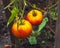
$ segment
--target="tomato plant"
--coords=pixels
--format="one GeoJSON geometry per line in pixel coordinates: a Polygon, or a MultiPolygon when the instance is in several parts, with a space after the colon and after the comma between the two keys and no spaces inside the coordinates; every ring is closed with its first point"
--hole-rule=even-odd
{"type": "Polygon", "coordinates": [[[7,8],[11,11],[11,15],[9,19],[8,18],[7,26],[11,23],[12,23],[11,29],[12,27],[11,32],[12,30],[12,35],[13,35],[18,38],[20,39],[24,39],[27,38],[30,44],[37,44],[37,39],[35,38],[39,35],[40,35],[41,32],[40,32],[46,24],[48,22],[48,18],[44,18],[43,15],[42,11],[38,9],[36,9],[36,5],[34,3],[32,7],[32,4],[31,7],[34,8],[25,15],[24,12],[25,14],[25,10],[26,8],[24,7],[27,7],[27,2],[26,4],[27,0],[22,0],[24,1],[20,0],[13,0],[6,8],[5,6],[5,10],[7,8]],[[38,29],[35,31],[33,28],[33,26],[37,26],[38,29]],[[12,4],[13,8],[11,10],[10,8],[12,4]],[[12,22],[13,20],[14,22],[13,24],[12,22]],[[26,18],[23,17],[26,16],[26,18]],[[22,3],[22,4],[21,5],[21,3],[22,3]],[[21,7],[20,8],[20,6],[21,6],[21,7]]]}

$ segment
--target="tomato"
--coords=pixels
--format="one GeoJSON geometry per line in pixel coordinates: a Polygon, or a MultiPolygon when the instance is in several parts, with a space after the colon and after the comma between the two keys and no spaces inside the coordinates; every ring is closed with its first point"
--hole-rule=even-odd
{"type": "Polygon", "coordinates": [[[38,25],[42,22],[43,18],[42,12],[38,10],[32,10],[28,12],[26,18],[32,25],[38,25]]]}
{"type": "Polygon", "coordinates": [[[12,33],[15,37],[23,39],[29,37],[29,36],[32,32],[32,27],[31,23],[26,20],[22,19],[24,20],[19,21],[19,22],[15,22],[12,26],[12,33]],[[18,24],[20,25],[17,24],[21,22],[22,21],[22,24],[18,24]]]}

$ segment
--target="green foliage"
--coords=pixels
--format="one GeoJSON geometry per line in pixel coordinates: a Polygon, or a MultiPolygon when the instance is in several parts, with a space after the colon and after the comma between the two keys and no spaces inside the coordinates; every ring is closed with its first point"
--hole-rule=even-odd
{"type": "Polygon", "coordinates": [[[42,22],[38,27],[38,30],[36,31],[33,30],[32,32],[32,36],[29,38],[28,39],[29,43],[32,44],[37,44],[37,41],[36,36],[40,35],[41,34],[41,30],[44,28],[48,21],[48,19],[49,18],[45,17],[42,22]]]}
{"type": "Polygon", "coordinates": [[[35,36],[30,36],[30,38],[28,38],[29,43],[32,45],[33,44],[37,44],[37,40],[35,36]]]}
{"type": "Polygon", "coordinates": [[[55,9],[48,12],[50,13],[52,19],[55,20],[57,20],[57,14],[58,14],[56,10],[55,9]]]}
{"type": "Polygon", "coordinates": [[[45,26],[48,21],[48,19],[49,18],[45,17],[42,22],[38,27],[38,32],[42,30],[45,26]]]}
{"type": "Polygon", "coordinates": [[[41,30],[44,28],[48,21],[48,19],[49,18],[45,17],[42,22],[38,27],[37,31],[32,30],[34,31],[32,31],[32,35],[40,35],[41,34],[41,30]]]}
{"type": "Polygon", "coordinates": [[[18,14],[19,10],[15,7],[11,10],[11,15],[7,23],[7,26],[13,21],[15,16],[18,14]]]}
{"type": "Polygon", "coordinates": [[[52,37],[52,33],[51,35],[50,31],[45,31],[45,35],[47,39],[53,38],[52,37]]]}
{"type": "Polygon", "coordinates": [[[36,9],[36,4],[33,4],[32,8],[36,9]]]}
{"type": "Polygon", "coordinates": [[[49,18],[45,17],[42,22],[38,27],[38,29],[36,33],[38,35],[42,34],[41,33],[41,30],[44,28],[48,21],[48,19],[49,18]]]}

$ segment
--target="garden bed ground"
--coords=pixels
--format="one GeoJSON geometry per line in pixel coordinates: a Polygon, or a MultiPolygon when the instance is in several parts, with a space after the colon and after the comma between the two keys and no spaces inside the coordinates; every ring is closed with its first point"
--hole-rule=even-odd
{"type": "MultiPolygon", "coordinates": [[[[47,24],[41,32],[41,33],[37,38],[38,44],[34,44],[34,45],[29,44],[28,40],[26,39],[20,41],[20,43],[18,43],[16,39],[11,33],[11,28],[10,30],[11,26],[11,24],[8,29],[6,26],[6,24],[9,17],[7,17],[5,11],[2,11],[0,14],[0,48],[55,48],[54,47],[55,37],[54,39],[55,35],[56,24],[56,20],[52,20],[54,19],[50,17],[53,17],[49,15],[51,14],[47,14],[44,16],[49,18],[49,20],[47,24]],[[17,46],[18,46],[19,47],[17,47],[17,46]]],[[[52,5],[56,3],[56,0],[51,1],[51,0],[46,1],[48,0],[43,1],[45,0],[36,0],[38,1],[34,0],[35,1],[31,0],[26,4],[30,4],[28,5],[32,4],[36,4],[38,8],[42,8],[40,9],[44,10],[49,8],[47,7],[52,5]],[[52,3],[53,3],[53,4],[52,4],[52,3]]],[[[33,8],[31,6],[27,6],[27,8],[25,10],[25,14],[30,10],[33,8]]],[[[0,9],[3,5],[4,7],[4,4],[1,6],[0,4],[0,9]]],[[[1,4],[2,4],[3,3],[1,3],[1,4]]],[[[54,9],[54,8],[53,7],[53,9],[54,9]]],[[[50,10],[49,9],[49,11],[50,11],[50,10]]],[[[8,14],[7,13],[7,15],[8,15],[8,14]]],[[[1,2],[1,0],[0,1],[1,2]]]]}

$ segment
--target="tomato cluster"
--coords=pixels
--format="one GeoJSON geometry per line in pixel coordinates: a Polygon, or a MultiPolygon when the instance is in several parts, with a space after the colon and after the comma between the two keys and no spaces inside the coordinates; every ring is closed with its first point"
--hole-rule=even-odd
{"type": "Polygon", "coordinates": [[[38,26],[42,21],[43,20],[43,16],[41,11],[37,10],[32,10],[28,12],[26,16],[26,19],[22,19],[21,21],[15,22],[14,23],[12,26],[12,32],[15,37],[23,39],[29,37],[30,34],[31,36],[32,30],[32,25],[38,26]],[[22,25],[21,23],[22,21],[22,25]],[[19,24],[18,25],[18,23],[19,23],[19,24]]]}

